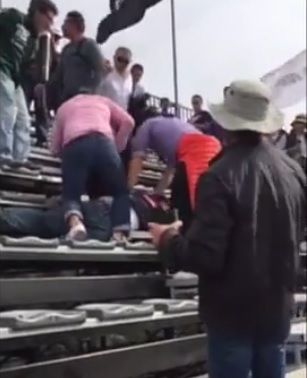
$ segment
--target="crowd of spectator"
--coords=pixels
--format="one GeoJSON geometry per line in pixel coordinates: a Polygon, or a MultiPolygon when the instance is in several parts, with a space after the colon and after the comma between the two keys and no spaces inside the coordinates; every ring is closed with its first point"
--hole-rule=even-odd
{"type": "MultiPolygon", "coordinates": [[[[0,162],[2,170],[17,170],[33,174],[39,173],[39,168],[28,161],[31,142],[30,127],[30,109],[34,106],[36,138],[37,146],[46,146],[49,133],[50,150],[53,154],[62,158],[63,198],[67,206],[67,217],[73,234],[68,237],[85,237],[86,231],[81,221],[80,198],[85,191],[91,198],[94,187],[96,196],[113,195],[114,230],[129,231],[129,190],[135,185],[142,166],[142,159],[150,148],[168,165],[156,190],[160,195],[172,182],[172,200],[182,220],[191,219],[195,186],[200,173],[207,167],[210,161],[227,142],[223,129],[208,111],[203,109],[204,101],[201,95],[195,94],[191,101],[193,112],[189,120],[178,119],[178,104],[174,106],[168,98],[161,98],[159,107],[150,106],[149,101],[150,96],[142,84],[144,65],[133,62],[133,53],[129,48],[122,46],[116,49],[112,61],[102,55],[100,48],[93,39],[86,37],[86,24],[83,15],[77,11],[67,12],[61,31],[53,27],[59,9],[49,0],[42,0],[33,7],[33,1],[26,16],[14,8],[2,11],[0,21],[2,38],[0,64],[1,115],[0,140],[0,162]],[[41,36],[45,30],[50,34],[50,40],[42,44],[41,36]],[[58,51],[62,37],[69,41],[63,49],[58,51]],[[175,169],[177,161],[184,161],[183,168],[175,169]],[[187,142],[189,133],[194,141],[187,142]],[[213,140],[216,145],[209,148],[213,140]]],[[[268,137],[275,146],[285,150],[302,165],[306,166],[306,115],[300,115],[293,121],[290,135],[281,129],[268,137]]]]}
{"type": "Polygon", "coordinates": [[[165,188],[171,188],[171,208],[176,209],[183,224],[168,225],[146,224],[153,236],[153,240],[167,269],[188,270],[200,275],[200,301],[203,318],[208,326],[210,367],[213,377],[226,377],[229,369],[235,377],[246,378],[251,367],[251,353],[257,342],[266,347],[264,359],[258,353],[258,377],[283,377],[279,346],[286,338],[290,322],[289,294],[293,292],[297,263],[296,250],[302,230],[305,178],[299,164],[306,168],[306,115],[300,115],[293,121],[290,135],[282,130],[283,122],[281,114],[273,105],[268,89],[260,82],[236,81],[224,89],[224,102],[204,111],[202,95],[197,94],[192,97],[193,115],[187,120],[178,118],[178,104],[173,105],[168,98],[161,98],[159,107],[150,106],[148,90],[142,84],[142,77],[146,73],[142,64],[134,62],[133,53],[127,46],[117,47],[112,60],[103,56],[97,43],[86,36],[85,19],[79,11],[72,11],[67,14],[61,32],[52,28],[54,20],[58,15],[58,8],[49,0],[41,0],[24,15],[16,9],[3,10],[0,14],[0,166],[2,171],[17,171],[38,175],[40,168],[29,162],[31,143],[30,109],[34,101],[36,137],[40,146],[48,145],[50,151],[62,161],[62,197],[64,209],[63,220],[68,230],[66,237],[71,240],[83,240],[88,236],[87,221],[81,198],[86,193],[92,202],[104,196],[110,198],[110,237],[119,243],[125,242],[131,229],[131,197],[148,150],[154,151],[167,166],[154,193],[162,199],[165,188]],[[59,53],[59,41],[63,37],[69,41],[59,53]],[[222,357],[230,351],[232,361],[225,363],[222,357]],[[277,252],[282,255],[276,259],[277,252]]]}

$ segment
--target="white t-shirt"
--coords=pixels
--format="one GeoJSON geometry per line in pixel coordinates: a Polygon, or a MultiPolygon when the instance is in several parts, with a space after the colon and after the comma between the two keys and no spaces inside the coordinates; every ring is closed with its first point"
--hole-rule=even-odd
{"type": "Polygon", "coordinates": [[[101,95],[107,97],[126,110],[128,109],[129,101],[132,94],[133,87],[131,75],[125,77],[119,74],[117,71],[114,70],[106,76],[102,81],[97,92],[101,95]]]}

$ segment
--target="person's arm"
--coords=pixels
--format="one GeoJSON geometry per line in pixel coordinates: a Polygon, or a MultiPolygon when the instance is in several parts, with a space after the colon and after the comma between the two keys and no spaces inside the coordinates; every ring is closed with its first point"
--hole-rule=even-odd
{"type": "Polygon", "coordinates": [[[82,47],[82,54],[87,57],[90,67],[92,67],[93,73],[93,82],[94,86],[98,87],[101,81],[103,72],[102,65],[104,60],[99,48],[95,41],[91,39],[87,39],[84,45],[84,47],[82,47]]]}
{"type": "Polygon", "coordinates": [[[118,151],[121,152],[124,150],[131,135],[135,125],[133,118],[123,109],[115,103],[107,98],[103,98],[103,101],[107,103],[109,107],[111,116],[110,122],[115,136],[115,141],[118,151]]]}
{"type": "Polygon", "coordinates": [[[229,209],[228,200],[230,194],[228,189],[224,185],[214,174],[208,172],[202,175],[197,186],[196,205],[196,214],[190,229],[185,237],[180,236],[174,229],[167,230],[161,237],[159,248],[159,252],[164,265],[168,268],[179,270],[189,271],[198,274],[210,276],[217,276],[222,272],[225,264],[227,247],[229,239],[230,232],[233,222],[229,209]]]}
{"type": "Polygon", "coordinates": [[[65,118],[66,107],[64,103],[59,109],[56,114],[53,126],[50,131],[48,140],[49,144],[49,149],[53,156],[59,156],[62,148],[63,138],[64,116],[65,118]]]}
{"type": "Polygon", "coordinates": [[[150,120],[144,123],[137,131],[132,143],[132,155],[133,157],[131,161],[129,166],[128,181],[129,188],[132,189],[136,184],[138,180],[138,177],[141,172],[142,168],[143,160],[149,147],[151,123],[150,120]]]}

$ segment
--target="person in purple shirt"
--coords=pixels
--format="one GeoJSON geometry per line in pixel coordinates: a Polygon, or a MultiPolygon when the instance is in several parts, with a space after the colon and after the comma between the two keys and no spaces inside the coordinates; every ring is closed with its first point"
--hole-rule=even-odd
{"type": "Polygon", "coordinates": [[[217,139],[211,136],[204,135],[192,125],[182,121],[175,117],[171,118],[160,116],[147,120],[138,130],[132,143],[132,160],[130,164],[128,179],[129,188],[133,188],[137,181],[142,168],[142,162],[148,150],[152,150],[166,163],[167,167],[155,191],[160,195],[172,182],[172,205],[178,210],[179,216],[185,226],[190,222],[193,212],[195,187],[200,174],[207,169],[210,161],[220,150],[220,144],[217,139]]]}

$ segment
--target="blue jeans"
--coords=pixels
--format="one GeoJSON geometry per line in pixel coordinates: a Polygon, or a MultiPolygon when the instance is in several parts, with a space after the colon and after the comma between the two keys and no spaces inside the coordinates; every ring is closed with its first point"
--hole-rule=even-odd
{"type": "Polygon", "coordinates": [[[30,147],[31,143],[30,136],[30,118],[24,93],[21,86],[16,87],[14,82],[5,73],[0,71],[0,160],[7,159],[22,162],[26,161],[30,153],[30,147]]]}
{"type": "Polygon", "coordinates": [[[130,227],[130,203],[129,192],[125,175],[124,170],[122,166],[120,157],[113,142],[103,135],[98,133],[93,133],[74,140],[64,147],[62,155],[63,198],[64,204],[66,209],[65,218],[75,214],[82,218],[82,214],[80,210],[80,199],[82,195],[87,194],[92,198],[92,193],[88,193],[89,181],[95,188],[95,196],[101,189],[101,195],[108,195],[113,197],[113,200],[110,211],[111,222],[113,231],[129,231],[130,227]]]}
{"type": "MultiPolygon", "coordinates": [[[[34,236],[45,239],[60,238],[65,236],[67,232],[67,227],[64,221],[64,208],[60,206],[46,211],[38,209],[26,208],[0,208],[0,234],[16,237],[34,236]]],[[[111,235],[111,228],[108,208],[100,202],[93,201],[82,204],[82,212],[84,219],[85,226],[87,230],[88,239],[94,239],[104,242],[109,240],[111,235]]]]}
{"type": "Polygon", "coordinates": [[[276,344],[263,344],[255,342],[252,340],[239,340],[219,335],[213,332],[208,331],[208,365],[210,378],[249,378],[251,373],[252,378],[285,378],[285,363],[284,346],[276,344]]]}

